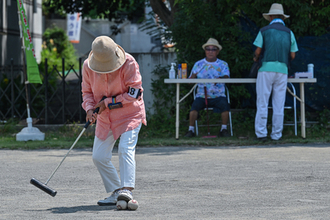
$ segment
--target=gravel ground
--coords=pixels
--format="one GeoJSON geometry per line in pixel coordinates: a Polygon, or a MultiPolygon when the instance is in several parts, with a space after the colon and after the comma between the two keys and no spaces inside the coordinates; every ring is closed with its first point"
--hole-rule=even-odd
{"type": "MultiPolygon", "coordinates": [[[[30,151],[8,150],[0,150],[1,165],[0,170],[0,219],[46,219],[59,220],[68,219],[72,220],[97,219],[250,219],[330,219],[330,174],[329,167],[330,149],[328,145],[315,145],[307,144],[302,146],[283,145],[269,146],[223,147],[137,147],[136,155],[137,169],[136,188],[133,192],[134,197],[139,203],[139,208],[135,211],[118,211],[114,206],[102,207],[97,205],[97,201],[108,196],[105,192],[100,176],[93,164],[91,157],[91,149],[74,149],[69,155],[47,185],[59,192],[53,198],[29,183],[32,177],[45,182],[64,156],[68,150],[36,150],[30,151]]],[[[113,161],[118,168],[118,156],[115,148],[113,161]]]]}

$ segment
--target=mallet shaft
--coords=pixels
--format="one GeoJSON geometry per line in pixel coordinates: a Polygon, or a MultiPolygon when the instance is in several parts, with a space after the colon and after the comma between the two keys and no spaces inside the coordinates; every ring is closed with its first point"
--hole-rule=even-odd
{"type": "Polygon", "coordinates": [[[81,132],[77,139],[75,141],[72,145],[68,152],[67,153],[59,164],[48,179],[45,183],[46,186],[50,180],[54,175],[55,173],[61,165],[70,152],[74,147],[75,145],[78,141],[86,129],[85,127],[81,132]]]}

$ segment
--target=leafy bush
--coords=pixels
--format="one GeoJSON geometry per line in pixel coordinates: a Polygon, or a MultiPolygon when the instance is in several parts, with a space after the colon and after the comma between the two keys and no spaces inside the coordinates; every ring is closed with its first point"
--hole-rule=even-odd
{"type": "Polygon", "coordinates": [[[57,81],[60,75],[64,74],[63,71],[70,70],[73,68],[78,69],[79,67],[79,61],[76,55],[76,52],[71,42],[70,42],[66,33],[63,29],[54,26],[54,27],[46,29],[43,35],[43,42],[41,54],[41,61],[39,65],[39,69],[43,74],[44,77],[46,69],[45,64],[47,59],[48,82],[53,88],[55,91],[57,87],[57,81]],[[62,60],[65,60],[64,67],[63,69],[63,64],[62,60]]]}
{"type": "Polygon", "coordinates": [[[172,84],[168,86],[164,86],[164,79],[168,77],[168,67],[158,65],[152,73],[156,76],[152,80],[152,88],[151,90],[155,98],[153,104],[154,114],[147,114],[147,118],[148,124],[147,128],[141,130],[141,135],[145,137],[169,137],[174,135],[173,131],[176,130],[171,128],[175,123],[175,85],[172,84]]]}
{"type": "Polygon", "coordinates": [[[17,132],[16,124],[18,123],[18,120],[14,118],[10,118],[5,124],[4,122],[4,125],[0,127],[0,133],[5,134],[12,134],[17,132]]]}
{"type": "Polygon", "coordinates": [[[79,64],[76,54],[76,52],[73,46],[69,41],[68,37],[63,29],[56,27],[51,28],[47,28],[43,35],[43,44],[41,54],[41,62],[39,66],[40,70],[43,71],[45,70],[45,59],[49,60],[48,61],[48,65],[51,69],[56,66],[58,71],[62,70],[62,58],[66,59],[65,60],[65,69],[70,69],[70,66],[73,65],[77,68],[79,64]]]}
{"type": "Polygon", "coordinates": [[[313,125],[312,126],[310,130],[311,130],[311,134],[314,136],[319,137],[325,136],[329,134],[329,129],[330,111],[327,109],[324,110],[320,112],[316,112],[318,113],[317,116],[318,123],[313,125]]]}

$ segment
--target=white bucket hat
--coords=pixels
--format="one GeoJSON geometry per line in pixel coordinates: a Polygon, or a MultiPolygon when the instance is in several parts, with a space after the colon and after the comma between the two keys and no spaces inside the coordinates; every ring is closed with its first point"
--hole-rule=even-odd
{"type": "Polygon", "coordinates": [[[222,50],[222,46],[219,44],[217,40],[213,38],[209,38],[207,42],[205,44],[204,43],[202,47],[205,51],[205,47],[208,46],[215,46],[219,48],[219,51],[222,50]]]}
{"type": "Polygon", "coordinates": [[[125,62],[126,58],[124,49],[115,43],[110,37],[106,36],[100,36],[96,38],[95,39],[92,44],[92,50],[89,55],[88,60],[88,67],[92,70],[99,73],[104,74],[113,72],[119,69],[125,62]]]}
{"type": "Polygon", "coordinates": [[[284,12],[282,4],[274,3],[271,6],[271,7],[268,13],[263,13],[263,17],[267,20],[270,21],[270,15],[281,15],[285,18],[284,19],[291,17],[289,15],[285,15],[284,12]]]}

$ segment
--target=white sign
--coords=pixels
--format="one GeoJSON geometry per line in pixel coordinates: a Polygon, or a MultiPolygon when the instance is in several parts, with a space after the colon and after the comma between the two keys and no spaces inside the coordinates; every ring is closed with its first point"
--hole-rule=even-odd
{"type": "Polygon", "coordinates": [[[79,43],[80,39],[81,23],[81,18],[80,13],[76,13],[72,14],[67,14],[67,34],[70,42],[73,43],[79,43]]]}

